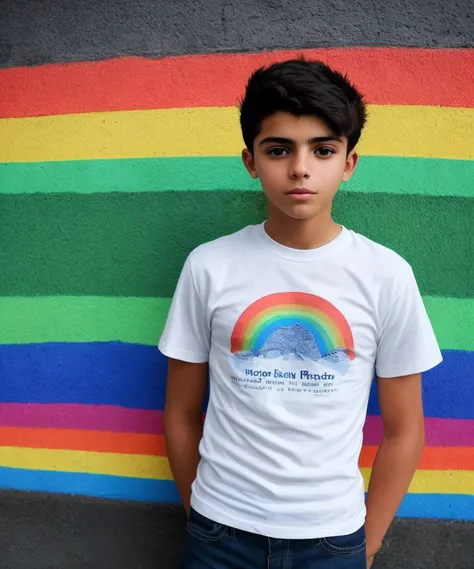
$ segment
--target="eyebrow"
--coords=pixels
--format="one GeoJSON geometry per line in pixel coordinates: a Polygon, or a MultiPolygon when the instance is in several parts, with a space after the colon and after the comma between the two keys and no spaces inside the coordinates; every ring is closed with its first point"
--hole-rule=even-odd
{"type": "MultiPolygon", "coordinates": [[[[291,139],[282,137],[267,137],[260,142],[259,145],[260,146],[267,143],[272,143],[287,144],[294,145],[295,141],[291,139]]],[[[332,141],[343,142],[341,138],[334,135],[327,136],[319,137],[314,137],[308,140],[308,144],[311,144],[323,142],[328,142],[332,141]]]]}

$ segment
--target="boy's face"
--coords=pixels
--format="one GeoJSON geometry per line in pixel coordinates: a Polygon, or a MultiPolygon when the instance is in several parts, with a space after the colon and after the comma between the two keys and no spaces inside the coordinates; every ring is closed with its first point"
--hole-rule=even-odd
{"type": "Polygon", "coordinates": [[[243,162],[253,178],[259,178],[269,203],[269,215],[281,213],[294,219],[309,219],[322,215],[330,215],[332,202],[341,181],[349,181],[357,162],[357,154],[353,151],[347,156],[347,138],[335,136],[325,122],[314,116],[305,115],[300,117],[284,112],[278,112],[266,118],[262,123],[260,132],[254,142],[254,155],[245,149],[242,154],[243,162]]]}

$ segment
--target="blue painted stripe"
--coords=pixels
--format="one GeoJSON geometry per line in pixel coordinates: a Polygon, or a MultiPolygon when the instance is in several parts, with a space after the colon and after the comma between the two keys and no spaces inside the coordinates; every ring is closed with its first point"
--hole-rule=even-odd
{"type": "Polygon", "coordinates": [[[397,513],[397,517],[429,518],[474,521],[474,496],[470,495],[444,494],[408,494],[405,497],[397,513]]]}
{"type": "Polygon", "coordinates": [[[128,408],[163,410],[164,406],[167,363],[166,359],[155,347],[117,342],[109,343],[54,343],[0,346],[0,402],[66,403],[97,404],[115,405],[128,408]]]}
{"type": "MultiPolygon", "coordinates": [[[[0,487],[5,489],[81,495],[104,498],[161,503],[181,503],[174,481],[142,479],[91,474],[28,470],[4,467],[0,467],[0,487]]],[[[431,518],[459,520],[474,520],[474,496],[452,494],[448,495],[434,494],[407,494],[397,514],[398,517],[408,517],[431,518]]]]}
{"type": "Polygon", "coordinates": [[[7,489],[82,495],[94,497],[162,503],[180,503],[180,498],[174,481],[133,478],[94,474],[34,470],[0,467],[0,488],[7,489]]]}
{"type": "MultiPolygon", "coordinates": [[[[7,402],[106,404],[132,408],[164,410],[166,372],[167,366],[166,359],[155,347],[116,342],[106,343],[54,343],[0,346],[0,402],[7,402]]],[[[474,367],[474,352],[458,351],[443,351],[444,362],[424,375],[424,391],[425,413],[430,417],[462,419],[474,419],[474,390],[472,386],[472,371],[474,367]]],[[[371,395],[368,412],[372,415],[380,414],[374,387],[371,395]]]]}
{"type": "MultiPolygon", "coordinates": [[[[442,350],[444,361],[435,368],[423,374],[423,395],[424,409],[426,417],[461,419],[474,419],[474,392],[473,385],[474,351],[442,350]]],[[[368,415],[380,415],[376,384],[374,380],[369,400],[368,409],[368,415]]]]}

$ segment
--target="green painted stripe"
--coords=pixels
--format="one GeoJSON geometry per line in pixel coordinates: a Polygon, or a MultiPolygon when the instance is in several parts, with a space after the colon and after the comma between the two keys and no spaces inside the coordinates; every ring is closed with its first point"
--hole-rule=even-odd
{"type": "Polygon", "coordinates": [[[167,298],[107,297],[58,297],[0,297],[0,312],[2,316],[2,325],[0,329],[0,344],[21,344],[51,342],[86,342],[117,341],[148,345],[156,345],[163,329],[171,300],[167,298]]]}
{"type": "MultiPolygon", "coordinates": [[[[79,193],[178,191],[185,189],[193,191],[227,190],[257,190],[260,186],[246,172],[239,157],[189,157],[185,158],[162,158],[107,160],[86,160],[57,162],[7,163],[0,164],[0,192],[8,194],[68,192],[79,193]]],[[[374,192],[444,196],[474,197],[474,161],[368,156],[362,156],[354,178],[341,188],[345,190],[355,192],[374,192]]]]}
{"type": "Polygon", "coordinates": [[[474,299],[461,299],[433,297],[425,296],[424,302],[438,341],[442,350],[450,349],[474,351],[474,299]]]}
{"type": "MultiPolygon", "coordinates": [[[[17,297],[0,297],[0,312],[2,316],[2,325],[0,329],[0,344],[19,344],[53,342],[102,342],[117,341],[147,345],[156,345],[163,329],[171,300],[165,298],[107,297],[59,297],[17,297]]],[[[423,297],[441,349],[446,350],[474,350],[474,299],[459,299],[435,297],[423,297]]]]}
{"type": "MultiPolygon", "coordinates": [[[[265,214],[265,198],[261,192],[187,192],[83,194],[0,195],[0,266],[2,270],[0,281],[0,296],[46,296],[67,295],[171,297],[186,254],[197,245],[261,220],[265,214]]],[[[474,218],[474,200],[465,198],[410,196],[379,194],[341,193],[336,197],[334,210],[336,219],[347,226],[397,251],[413,265],[422,293],[429,296],[474,297],[474,266],[472,262],[472,222],[474,218]]]]}

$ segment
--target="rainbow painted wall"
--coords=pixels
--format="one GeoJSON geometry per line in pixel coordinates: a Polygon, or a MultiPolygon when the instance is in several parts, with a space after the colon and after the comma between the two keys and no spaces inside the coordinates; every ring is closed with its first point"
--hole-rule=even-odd
{"type": "MultiPolygon", "coordinates": [[[[259,65],[302,53],[321,59],[350,74],[369,100],[369,123],[359,148],[362,159],[353,180],[342,188],[335,205],[336,220],[396,250],[412,264],[444,355],[444,364],[424,376],[427,445],[419,469],[398,515],[474,521],[474,274],[472,233],[474,220],[474,49],[425,49],[398,47],[349,48],[147,58],[132,56],[91,61],[0,68],[0,446],[0,488],[168,503],[179,501],[166,457],[162,418],[167,363],[156,347],[179,272],[188,252],[198,244],[264,219],[264,198],[239,161],[242,143],[235,106],[249,72],[259,65]]],[[[367,481],[382,430],[374,391],[371,398],[360,465],[367,481]]]]}

